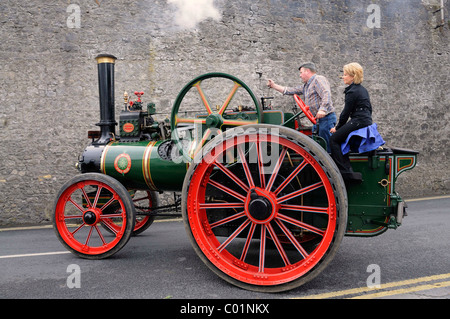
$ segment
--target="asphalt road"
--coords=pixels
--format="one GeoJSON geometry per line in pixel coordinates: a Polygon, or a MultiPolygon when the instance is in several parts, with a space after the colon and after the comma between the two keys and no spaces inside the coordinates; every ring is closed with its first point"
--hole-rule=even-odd
{"type": "Polygon", "coordinates": [[[390,230],[378,237],[368,238],[345,237],[333,262],[314,280],[294,290],[285,293],[271,294],[256,293],[240,289],[225,282],[210,271],[201,261],[190,246],[182,221],[157,222],[141,235],[132,238],[121,251],[109,259],[93,261],[78,258],[64,249],[50,227],[0,229],[0,299],[40,298],[73,299],[121,298],[178,299],[212,299],[255,300],[311,298],[340,298],[365,297],[370,298],[449,299],[450,295],[450,196],[437,199],[430,199],[409,201],[408,215],[403,221],[403,225],[396,230],[390,230]],[[367,282],[375,266],[379,273],[381,289],[368,289],[367,282]],[[72,275],[77,271],[79,275],[76,280],[72,275]]]}

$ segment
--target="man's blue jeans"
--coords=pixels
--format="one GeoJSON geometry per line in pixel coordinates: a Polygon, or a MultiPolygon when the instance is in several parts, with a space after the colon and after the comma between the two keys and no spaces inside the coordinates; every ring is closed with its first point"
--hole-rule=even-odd
{"type": "MultiPolygon", "coordinates": [[[[337,118],[335,113],[334,112],[329,114],[323,118],[319,119],[318,124],[319,132],[318,130],[318,135],[324,139],[326,141],[327,145],[327,150],[329,154],[331,152],[330,147],[329,139],[331,135],[330,130],[332,128],[336,126],[337,118]]],[[[317,127],[317,125],[313,125],[313,131],[316,131],[317,127]]]]}

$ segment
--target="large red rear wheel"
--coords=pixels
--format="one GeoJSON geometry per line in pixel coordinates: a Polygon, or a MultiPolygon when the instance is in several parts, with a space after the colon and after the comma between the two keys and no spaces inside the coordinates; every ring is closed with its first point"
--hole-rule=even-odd
{"type": "Polygon", "coordinates": [[[53,225],[58,238],[67,249],[78,256],[89,259],[100,259],[109,257],[122,249],[129,239],[135,226],[135,207],[130,195],[124,186],[110,176],[95,173],[87,173],[75,177],[62,186],[55,203],[53,225]],[[107,232],[103,227],[108,228],[107,232]]]}
{"type": "Polygon", "coordinates": [[[267,125],[255,125],[232,129],[217,137],[205,146],[202,157],[197,156],[187,172],[182,194],[182,210],[186,228],[194,248],[206,265],[222,278],[242,288],[266,292],[276,292],[295,288],[312,279],[327,266],[335,254],[344,234],[347,220],[347,202],[345,186],[335,165],[327,153],[316,143],[301,133],[283,127],[267,125]]]}

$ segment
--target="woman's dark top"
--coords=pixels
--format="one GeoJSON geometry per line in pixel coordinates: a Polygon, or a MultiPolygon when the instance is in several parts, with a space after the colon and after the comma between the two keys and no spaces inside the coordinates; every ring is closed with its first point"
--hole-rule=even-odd
{"type": "Polygon", "coordinates": [[[340,115],[338,123],[335,129],[338,129],[344,125],[348,120],[349,117],[354,121],[360,122],[361,127],[368,126],[372,124],[372,120],[371,116],[372,112],[372,108],[368,92],[361,84],[355,84],[353,83],[347,87],[344,92],[345,94],[345,105],[343,110],[340,115]]]}

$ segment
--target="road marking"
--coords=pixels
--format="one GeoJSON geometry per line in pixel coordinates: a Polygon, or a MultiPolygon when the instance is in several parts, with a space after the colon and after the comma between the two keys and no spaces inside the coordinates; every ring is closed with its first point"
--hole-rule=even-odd
{"type": "Polygon", "coordinates": [[[56,252],[37,253],[24,254],[10,255],[0,256],[0,259],[14,258],[27,257],[42,256],[53,255],[66,254],[71,252],[69,251],[58,251],[56,252]]]}
{"type": "Polygon", "coordinates": [[[0,228],[0,232],[4,231],[8,231],[25,230],[29,230],[40,229],[51,228],[54,226],[50,225],[43,225],[39,226],[28,226],[16,227],[4,228],[0,228]]]}
{"type": "Polygon", "coordinates": [[[371,299],[378,298],[395,295],[400,294],[404,294],[421,291],[433,289],[446,287],[450,286],[450,281],[447,281],[443,282],[438,282],[431,284],[421,285],[408,288],[400,289],[370,294],[368,294],[351,298],[349,299],[371,299]]]}
{"type": "Polygon", "coordinates": [[[421,198],[417,198],[405,199],[406,202],[411,202],[420,201],[431,200],[446,199],[450,198],[450,195],[443,195],[443,196],[425,197],[421,198]]]}
{"type": "MultiPolygon", "coordinates": [[[[364,287],[356,288],[345,290],[326,293],[306,296],[302,297],[292,298],[293,299],[323,299],[339,297],[358,294],[391,288],[409,285],[426,282],[439,280],[446,279],[450,278],[450,273],[438,275],[429,276],[412,279],[384,284],[379,286],[381,288],[374,288],[364,287]]],[[[417,291],[449,286],[446,284],[450,282],[434,283],[433,285],[437,285],[442,284],[445,286],[439,286],[425,285],[412,287],[409,289],[416,289],[416,287],[421,287],[420,289],[416,290],[417,291]],[[431,288],[427,288],[428,286],[432,286],[431,288]]],[[[390,293],[393,294],[397,294],[404,293],[409,288],[405,288],[400,292],[399,288],[396,293],[390,293]]],[[[375,294],[366,295],[370,298],[377,298],[375,295],[379,293],[373,293],[375,294]]],[[[386,295],[390,292],[395,292],[395,290],[384,292],[386,295]]],[[[360,296],[363,298],[366,296],[360,296]]],[[[413,291],[415,290],[409,290],[409,291],[413,291]]]]}
{"type": "MultiPolygon", "coordinates": [[[[46,229],[54,228],[53,227],[53,225],[40,225],[38,226],[24,226],[4,228],[0,228],[0,232],[4,231],[8,231],[27,230],[46,229]]],[[[182,221],[182,218],[180,217],[177,217],[173,218],[161,219],[157,219],[153,222],[155,223],[170,222],[178,222],[182,221]]]]}

